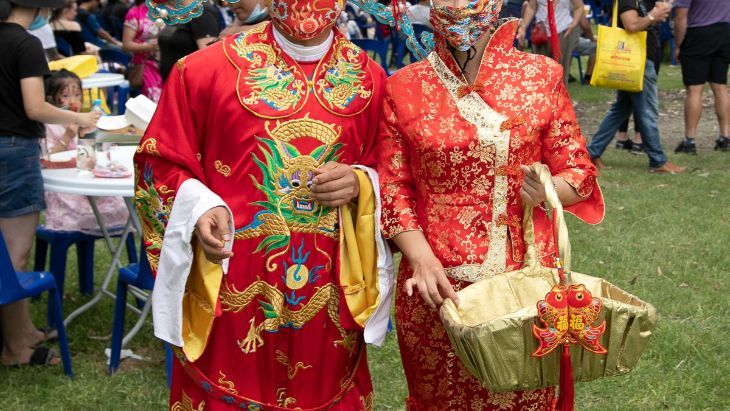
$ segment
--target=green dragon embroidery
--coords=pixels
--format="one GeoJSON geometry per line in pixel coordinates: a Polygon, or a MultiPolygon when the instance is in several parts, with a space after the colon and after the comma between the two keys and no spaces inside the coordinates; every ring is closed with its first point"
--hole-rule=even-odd
{"type": "Polygon", "coordinates": [[[342,144],[336,142],[340,132],[334,126],[306,117],[301,119],[278,123],[274,129],[268,131],[271,138],[258,138],[263,159],[253,154],[254,161],[261,171],[264,178],[259,182],[253,175],[251,177],[256,188],[265,194],[266,200],[253,203],[262,208],[248,225],[236,230],[235,239],[246,239],[264,237],[255,250],[266,254],[277,252],[267,260],[267,269],[273,272],[278,265],[271,263],[272,259],[285,253],[290,247],[291,232],[309,233],[333,238],[337,236],[337,214],[335,210],[320,205],[314,201],[310,190],[315,170],[327,162],[339,160],[342,144]],[[311,137],[324,143],[307,154],[303,154],[289,142],[302,137],[311,137]]]}

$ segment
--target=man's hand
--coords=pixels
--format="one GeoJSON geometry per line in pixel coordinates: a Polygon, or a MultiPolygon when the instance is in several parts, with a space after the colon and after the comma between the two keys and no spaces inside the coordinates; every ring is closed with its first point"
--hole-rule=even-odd
{"type": "Polygon", "coordinates": [[[209,210],[200,217],[197,222],[195,228],[195,233],[202,246],[207,259],[214,264],[220,264],[223,260],[233,256],[232,252],[224,249],[225,243],[231,239],[231,234],[229,229],[230,217],[226,208],[219,206],[209,210]]]}
{"type": "Polygon", "coordinates": [[[353,169],[347,165],[333,162],[329,162],[318,169],[314,171],[315,178],[314,178],[310,189],[315,200],[321,204],[328,207],[338,207],[347,203],[359,195],[359,180],[353,169]]]}
{"type": "Polygon", "coordinates": [[[435,256],[421,259],[411,263],[413,271],[413,276],[406,281],[404,286],[407,294],[409,297],[413,295],[414,289],[417,289],[426,303],[433,308],[440,306],[446,298],[450,298],[458,306],[459,300],[453,288],[446,275],[443,267],[435,256]]]}
{"type": "Polygon", "coordinates": [[[523,203],[526,207],[534,207],[545,201],[546,197],[545,189],[541,182],[537,173],[529,167],[523,165],[521,168],[525,174],[522,186],[520,191],[520,195],[523,203]]]}
{"type": "Polygon", "coordinates": [[[570,24],[564,32],[564,34],[563,38],[566,39],[569,37],[572,32],[577,26],[577,24],[570,24]]]}
{"type": "Polygon", "coordinates": [[[648,14],[654,17],[657,22],[663,22],[667,20],[670,14],[672,9],[668,6],[661,2],[657,2],[655,6],[648,14]]]}

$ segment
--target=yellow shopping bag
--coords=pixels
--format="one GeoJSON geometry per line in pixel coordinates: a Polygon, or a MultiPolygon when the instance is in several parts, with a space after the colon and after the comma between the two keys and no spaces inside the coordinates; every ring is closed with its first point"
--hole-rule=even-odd
{"type": "Polygon", "coordinates": [[[647,31],[629,33],[617,26],[618,18],[618,0],[614,1],[612,26],[598,25],[598,35],[595,66],[591,81],[592,86],[622,90],[630,92],[641,92],[643,88],[643,80],[646,61],[646,47],[647,31]]]}

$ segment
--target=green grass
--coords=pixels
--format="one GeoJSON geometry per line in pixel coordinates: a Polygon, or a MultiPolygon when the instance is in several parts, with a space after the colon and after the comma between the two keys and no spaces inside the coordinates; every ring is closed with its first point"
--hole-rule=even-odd
{"type": "MultiPolygon", "coordinates": [[[[689,166],[692,172],[685,175],[661,176],[647,173],[647,158],[617,152],[610,147],[603,159],[611,168],[604,171],[600,179],[607,206],[606,218],[600,226],[589,226],[569,218],[575,270],[604,278],[654,304],[661,314],[656,333],[637,368],[628,375],[577,385],[577,409],[582,410],[730,410],[730,285],[730,215],[728,206],[730,173],[730,154],[708,151],[715,134],[714,115],[710,106],[706,110],[701,130],[708,130],[699,142],[702,152],[696,157],[670,157],[673,161],[689,166]]],[[[112,322],[112,302],[108,300],[70,325],[69,330],[75,376],[73,380],[65,379],[60,368],[14,369],[0,368],[0,410],[54,409],[143,410],[163,410],[167,403],[162,346],[151,335],[151,325],[147,325],[129,346],[137,353],[149,357],[149,361],[125,361],[120,372],[113,377],[106,376],[103,349],[107,346],[112,322]]],[[[395,334],[390,334],[384,347],[369,349],[369,357],[376,393],[376,410],[402,410],[406,390],[395,334]]],[[[662,91],[662,129],[665,147],[669,152],[682,129],[680,83],[677,68],[667,67],[662,72],[660,83],[662,91]]],[[[613,98],[612,91],[570,85],[585,135],[593,133],[613,98]]],[[[76,287],[74,258],[70,258],[67,280],[66,313],[84,302],[76,287]]],[[[44,324],[45,302],[45,298],[32,307],[37,324],[44,324]]],[[[97,269],[102,271],[109,257],[99,242],[97,256],[97,269]]]]}

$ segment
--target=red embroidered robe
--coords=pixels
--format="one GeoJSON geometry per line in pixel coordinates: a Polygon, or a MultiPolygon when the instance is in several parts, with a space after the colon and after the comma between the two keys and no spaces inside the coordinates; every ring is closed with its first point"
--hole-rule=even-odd
{"type": "MultiPolygon", "coordinates": [[[[524,257],[519,193],[523,177],[519,166],[540,162],[548,165],[553,175],[564,179],[588,200],[566,209],[589,223],[598,223],[604,214],[602,196],[596,181],[597,173],[589,158],[558,64],[546,58],[517,51],[512,45],[518,22],[512,21],[500,27],[492,36],[483,58],[475,88],[467,86],[462,74],[442,41],[427,60],[408,66],[389,78],[380,133],[378,169],[381,181],[384,233],[389,239],[407,230],[421,230],[457,290],[484,277],[485,272],[480,265],[485,262],[491,275],[519,268],[524,257]]],[[[455,357],[436,310],[425,304],[419,295],[408,298],[401,284],[413,274],[404,258],[400,267],[396,299],[396,327],[409,390],[408,408],[412,410],[549,409],[554,396],[554,389],[525,392],[491,393],[482,388],[455,357]]],[[[543,257],[551,256],[554,246],[546,213],[536,208],[535,215],[538,246],[543,257]]]]}
{"type": "Polygon", "coordinates": [[[168,217],[175,204],[176,189],[188,179],[198,179],[230,207],[236,231],[229,268],[221,283],[216,307],[205,307],[216,315],[202,357],[191,362],[178,350],[170,402],[172,409],[236,409],[259,410],[290,409],[371,409],[372,391],[360,326],[352,319],[338,280],[339,252],[337,210],[324,207],[313,201],[309,189],[315,168],[329,161],[374,166],[375,133],[384,95],[385,74],[365,53],[336,32],[332,46],[320,63],[297,63],[279,49],[273,38],[271,25],[265,25],[245,33],[235,35],[181,60],[171,72],[157,111],[136,155],[138,208],[143,221],[145,240],[151,265],[155,271],[168,217]]]}

